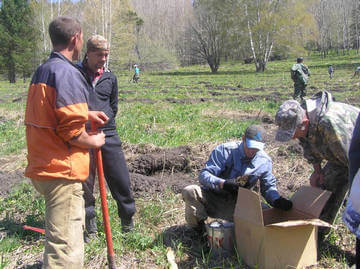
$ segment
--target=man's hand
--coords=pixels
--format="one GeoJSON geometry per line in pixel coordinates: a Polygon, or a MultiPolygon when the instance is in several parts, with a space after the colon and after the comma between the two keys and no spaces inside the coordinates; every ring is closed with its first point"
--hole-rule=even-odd
{"type": "Polygon", "coordinates": [[[92,142],[92,146],[89,148],[99,148],[105,144],[105,135],[102,130],[101,132],[96,133],[98,134],[93,134],[89,135],[90,138],[92,142]]]}
{"type": "Polygon", "coordinates": [[[79,136],[75,137],[68,142],[71,144],[77,146],[81,148],[99,148],[103,145],[105,144],[105,135],[102,131],[100,132],[96,132],[90,133],[90,134],[84,131],[79,136]]]}
{"type": "Polygon", "coordinates": [[[250,175],[242,175],[244,176],[240,176],[235,179],[235,182],[239,184],[239,186],[243,187],[247,186],[249,179],[250,175]]]}
{"type": "Polygon", "coordinates": [[[234,182],[229,180],[226,180],[223,184],[223,189],[233,194],[236,194],[238,191],[239,187],[239,183],[234,182]]]}
{"type": "Polygon", "coordinates": [[[274,201],[273,206],[276,208],[287,211],[291,209],[293,205],[291,201],[282,197],[278,198],[278,199],[274,201]]]}
{"type": "Polygon", "coordinates": [[[105,125],[108,121],[109,119],[107,115],[102,111],[88,111],[88,117],[89,121],[91,121],[97,127],[98,127],[105,125]]]}

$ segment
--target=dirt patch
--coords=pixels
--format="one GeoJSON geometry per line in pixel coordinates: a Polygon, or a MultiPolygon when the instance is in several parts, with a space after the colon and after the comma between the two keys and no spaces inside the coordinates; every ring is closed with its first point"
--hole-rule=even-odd
{"type": "Polygon", "coordinates": [[[248,95],[238,94],[224,93],[212,92],[211,95],[214,96],[231,96],[233,97],[220,98],[210,97],[188,98],[169,98],[161,99],[137,98],[119,98],[119,102],[131,103],[136,102],[153,104],[159,102],[165,102],[181,104],[194,104],[204,102],[219,102],[223,103],[236,100],[243,102],[250,102],[264,100],[269,101],[273,101],[277,102],[281,100],[279,98],[280,94],[276,92],[270,93],[264,97],[263,95],[248,95]]]}
{"type": "Polygon", "coordinates": [[[22,182],[27,180],[24,176],[24,170],[22,169],[18,169],[18,170],[10,172],[11,171],[3,172],[5,171],[0,171],[0,197],[4,197],[8,195],[15,186],[22,182]]]}
{"type": "Polygon", "coordinates": [[[160,152],[152,154],[144,154],[139,156],[132,162],[131,162],[129,170],[132,172],[138,173],[146,175],[151,175],[155,174],[159,172],[171,171],[171,173],[180,171],[185,172],[190,172],[191,168],[190,161],[191,163],[192,149],[188,146],[184,146],[171,149],[166,149],[160,152]]]}
{"type": "Polygon", "coordinates": [[[213,143],[194,146],[183,146],[172,148],[163,148],[150,145],[143,145],[137,146],[124,145],[123,149],[126,157],[130,173],[132,191],[135,197],[151,196],[155,193],[164,192],[167,188],[179,194],[183,188],[188,185],[198,183],[197,176],[207,160],[207,156],[214,147],[213,143]]]}
{"type": "Polygon", "coordinates": [[[254,110],[244,111],[238,110],[220,109],[214,110],[206,109],[202,111],[202,115],[212,117],[219,117],[227,119],[235,120],[240,121],[255,121],[259,120],[265,124],[270,124],[274,123],[274,117],[268,113],[261,110],[254,110]]]}

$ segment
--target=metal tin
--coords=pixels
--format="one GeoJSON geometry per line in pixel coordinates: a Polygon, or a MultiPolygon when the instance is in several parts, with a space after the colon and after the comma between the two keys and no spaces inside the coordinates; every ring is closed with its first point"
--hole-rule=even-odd
{"type": "Polygon", "coordinates": [[[221,221],[217,220],[210,223],[206,224],[206,228],[209,246],[213,254],[218,255],[226,256],[231,254],[234,250],[235,241],[234,240],[235,236],[234,235],[234,223],[232,222],[221,221]]]}

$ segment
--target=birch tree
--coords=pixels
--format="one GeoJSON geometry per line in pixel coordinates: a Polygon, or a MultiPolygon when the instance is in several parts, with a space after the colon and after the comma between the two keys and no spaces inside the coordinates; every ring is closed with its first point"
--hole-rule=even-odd
{"type": "Polygon", "coordinates": [[[280,21],[280,13],[286,8],[287,4],[285,0],[247,0],[239,2],[242,6],[242,13],[247,30],[251,53],[254,60],[257,72],[263,72],[272,52],[275,40],[276,33],[280,29],[279,25],[280,21]]]}

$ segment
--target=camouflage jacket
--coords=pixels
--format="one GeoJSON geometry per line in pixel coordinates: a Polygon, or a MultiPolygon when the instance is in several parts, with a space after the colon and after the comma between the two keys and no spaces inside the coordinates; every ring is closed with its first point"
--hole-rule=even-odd
{"type": "Polygon", "coordinates": [[[307,137],[301,138],[299,139],[304,151],[304,157],[311,163],[321,163],[322,160],[325,160],[336,163],[342,166],[348,167],[348,152],[356,120],[360,110],[353,106],[347,104],[334,101],[331,94],[327,90],[316,94],[311,98],[304,101],[302,105],[306,111],[309,119],[309,131],[307,137]]]}
{"type": "Polygon", "coordinates": [[[307,85],[307,84],[309,80],[310,72],[307,66],[301,63],[297,63],[293,65],[291,69],[291,78],[294,82],[296,84],[303,84],[307,85]]]}

